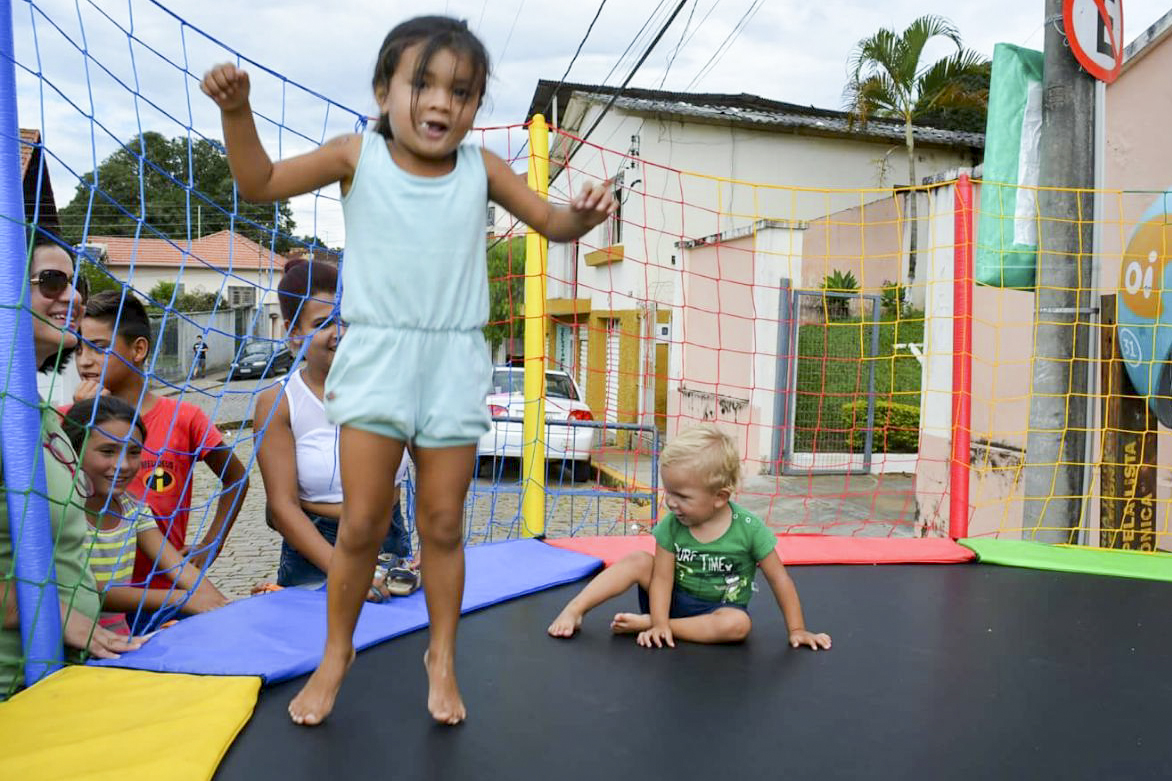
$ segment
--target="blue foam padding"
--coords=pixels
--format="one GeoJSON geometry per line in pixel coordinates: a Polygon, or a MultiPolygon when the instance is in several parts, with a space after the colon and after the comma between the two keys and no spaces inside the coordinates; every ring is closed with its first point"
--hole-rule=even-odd
{"type": "MultiPolygon", "coordinates": [[[[163,672],[220,675],[258,676],[273,684],[314,670],[324,647],[326,623],[326,592],[289,588],[277,592],[244,599],[217,610],[186,619],[154,636],[142,648],[114,660],[92,660],[90,664],[163,672]]],[[[537,540],[520,540],[471,546],[466,549],[466,580],[462,612],[468,612],[583,578],[601,567],[600,559],[547,545],[537,540]]],[[[354,642],[359,650],[426,626],[428,622],[422,589],[409,597],[389,599],[385,604],[365,603],[356,628],[354,642]]]]}

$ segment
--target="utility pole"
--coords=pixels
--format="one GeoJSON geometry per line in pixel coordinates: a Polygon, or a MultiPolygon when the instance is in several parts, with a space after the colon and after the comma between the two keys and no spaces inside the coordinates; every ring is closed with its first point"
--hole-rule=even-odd
{"type": "Polygon", "coordinates": [[[1087,428],[1087,387],[1092,285],[1095,85],[1094,79],[1077,64],[1063,32],[1063,0],[1045,0],[1045,29],[1042,133],[1039,208],[1040,222],[1035,304],[1035,351],[1025,465],[1023,537],[1051,543],[1076,543],[1084,491],[1087,428]]]}

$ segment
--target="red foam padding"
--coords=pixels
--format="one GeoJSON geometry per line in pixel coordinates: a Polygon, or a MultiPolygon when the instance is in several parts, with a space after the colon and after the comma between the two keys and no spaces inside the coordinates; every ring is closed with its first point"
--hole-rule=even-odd
{"type": "MultiPolygon", "coordinates": [[[[976,557],[972,551],[948,539],[930,538],[871,538],[816,535],[779,535],[778,552],[786,565],[847,564],[904,564],[909,563],[942,564],[971,562],[976,557]]],[[[548,544],[599,558],[608,566],[634,551],[654,552],[654,539],[649,535],[631,536],[607,536],[546,539],[548,544]]]]}

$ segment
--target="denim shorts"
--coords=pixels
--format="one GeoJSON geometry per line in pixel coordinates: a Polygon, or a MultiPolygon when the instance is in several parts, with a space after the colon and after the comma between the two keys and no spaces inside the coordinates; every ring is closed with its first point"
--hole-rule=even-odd
{"type": "MultiPolygon", "coordinates": [[[[669,619],[685,618],[709,614],[721,608],[734,608],[748,612],[748,606],[729,602],[715,602],[698,598],[681,589],[673,587],[669,612],[669,619]]],[[[642,614],[649,614],[649,593],[640,586],[638,590],[639,609],[642,614]]]]}
{"type": "MultiPolygon", "coordinates": [[[[305,558],[287,542],[283,541],[278,572],[277,583],[283,587],[297,586],[304,587],[321,586],[326,580],[326,574],[305,558]]],[[[410,554],[410,538],[406,529],[400,506],[396,504],[393,510],[391,526],[388,533],[379,552],[395,554],[401,558],[408,558],[410,554]]],[[[310,513],[306,513],[324,539],[333,546],[336,541],[338,529],[338,520],[310,513]]]]}

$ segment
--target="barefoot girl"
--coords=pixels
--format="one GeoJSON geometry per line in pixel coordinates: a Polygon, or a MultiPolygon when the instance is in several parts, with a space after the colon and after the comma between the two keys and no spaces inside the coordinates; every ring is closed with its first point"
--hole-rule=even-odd
{"type": "Polygon", "coordinates": [[[206,73],[201,87],[220,107],[230,166],[242,197],[255,201],[274,201],[340,183],[346,230],[342,313],[350,328],[338,349],[326,383],[326,409],[331,420],[340,426],[340,461],[343,492],[342,523],[329,567],[327,640],[320,665],[288,708],[295,723],[313,725],[327,717],[353,657],[352,633],[370,584],[378,547],[387,534],[394,474],[408,441],[414,444],[417,473],[417,522],[424,559],[424,584],[431,632],[424,664],[429,681],[428,710],[437,722],[456,725],[467,716],[454,673],[456,632],[463,587],[462,509],[475,461],[476,442],[490,427],[485,400],[492,368],[481,330],[489,318],[484,217],[489,198],[553,241],[573,241],[604,220],[615,207],[609,188],[600,183],[583,190],[567,207],[553,207],[533,193],[497,155],[464,141],[484,95],[489,68],[487,51],[463,21],[430,15],[406,21],[390,31],[378,55],[372,84],[380,115],[375,132],[342,136],[305,155],[272,162],[260,144],[249,104],[248,74],[227,63],[206,73]]]}

